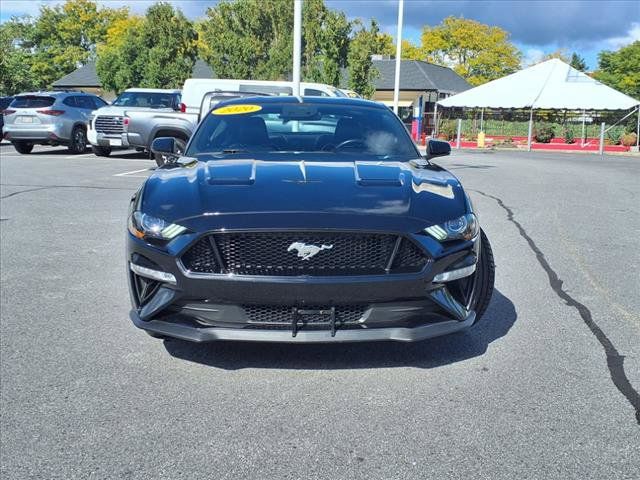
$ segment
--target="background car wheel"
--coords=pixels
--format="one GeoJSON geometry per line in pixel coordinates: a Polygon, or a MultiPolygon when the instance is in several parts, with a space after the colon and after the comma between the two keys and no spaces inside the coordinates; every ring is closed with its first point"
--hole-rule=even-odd
{"type": "Polygon", "coordinates": [[[98,146],[92,145],[91,148],[93,152],[96,156],[107,157],[111,154],[111,150],[112,151],[110,147],[98,146]]]}
{"type": "Polygon", "coordinates": [[[480,255],[476,272],[475,284],[471,307],[476,311],[476,324],[485,312],[490,302],[494,287],[495,273],[495,267],[493,253],[489,240],[483,231],[481,231],[481,244],[480,255]]]}
{"type": "Polygon", "coordinates": [[[86,132],[84,128],[80,126],[76,126],[72,131],[70,142],[68,148],[71,153],[76,154],[85,153],[87,145],[87,141],[86,132]]]}
{"type": "Polygon", "coordinates": [[[30,153],[33,149],[34,145],[30,143],[24,142],[14,142],[12,143],[16,151],[22,154],[26,154],[30,153]]]}

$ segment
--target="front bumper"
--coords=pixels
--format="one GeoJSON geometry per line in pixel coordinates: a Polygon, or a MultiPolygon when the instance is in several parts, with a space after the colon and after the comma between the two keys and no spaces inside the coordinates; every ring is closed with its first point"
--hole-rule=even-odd
{"type": "Polygon", "coordinates": [[[128,132],[117,134],[107,134],[91,129],[87,133],[87,138],[90,144],[96,146],[116,148],[147,147],[140,134],[128,132]]]}
{"type": "Polygon", "coordinates": [[[433,278],[452,267],[467,266],[470,258],[476,261],[478,242],[469,242],[434,258],[422,272],[387,276],[349,277],[250,277],[221,275],[203,276],[186,272],[177,258],[183,247],[177,246],[170,253],[153,247],[128,234],[128,261],[139,266],[142,256],[144,265],[169,274],[171,282],[159,282],[153,297],[141,306],[136,293],[136,276],[127,265],[133,306],[130,316],[135,326],[157,335],[174,337],[196,342],[227,340],[306,343],[349,342],[389,340],[408,342],[421,340],[460,331],[472,325],[475,320],[475,312],[457,301],[442,283],[434,283],[433,278]],[[276,306],[294,309],[291,323],[258,322],[251,318],[247,308],[253,306],[276,306]],[[307,317],[298,317],[298,310],[333,308],[334,313],[307,323],[307,317]],[[336,309],[346,305],[357,306],[363,310],[350,322],[339,321],[336,309]]]}
{"type": "Polygon", "coordinates": [[[475,312],[470,312],[463,321],[445,320],[435,323],[412,327],[401,327],[369,328],[340,330],[333,336],[330,330],[300,330],[294,337],[289,330],[265,330],[219,327],[200,327],[178,322],[155,320],[146,321],[142,320],[136,311],[132,310],[129,315],[135,326],[154,334],[172,337],[195,342],[206,342],[219,340],[286,343],[332,343],[382,341],[394,341],[409,342],[418,341],[449,334],[463,330],[473,325],[475,318],[475,312]]]}

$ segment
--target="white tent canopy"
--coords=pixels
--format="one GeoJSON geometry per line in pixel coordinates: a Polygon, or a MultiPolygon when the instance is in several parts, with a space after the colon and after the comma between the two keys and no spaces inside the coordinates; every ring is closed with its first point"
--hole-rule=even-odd
{"type": "Polygon", "coordinates": [[[502,78],[487,83],[439,101],[439,106],[446,107],[524,109],[593,110],[627,110],[640,105],[639,101],[601,83],[558,59],[551,59],[502,78]]]}

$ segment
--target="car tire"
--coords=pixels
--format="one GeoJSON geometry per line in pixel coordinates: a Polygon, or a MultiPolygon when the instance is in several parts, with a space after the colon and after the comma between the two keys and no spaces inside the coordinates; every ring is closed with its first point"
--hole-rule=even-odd
{"type": "Polygon", "coordinates": [[[495,270],[494,257],[490,243],[485,233],[481,229],[481,245],[476,274],[476,285],[471,307],[476,312],[476,323],[480,320],[488,307],[491,299],[494,288],[495,270]]]}
{"type": "Polygon", "coordinates": [[[85,152],[87,145],[87,140],[86,131],[82,126],[77,126],[73,128],[68,148],[71,154],[81,154],[85,152]]]}
{"type": "Polygon", "coordinates": [[[13,146],[14,146],[15,150],[21,154],[29,154],[33,150],[34,144],[33,144],[26,142],[12,142],[13,146]]]}
{"type": "Polygon", "coordinates": [[[107,157],[110,155],[112,151],[110,147],[98,146],[92,145],[91,148],[93,153],[97,156],[103,157],[107,157]]]}

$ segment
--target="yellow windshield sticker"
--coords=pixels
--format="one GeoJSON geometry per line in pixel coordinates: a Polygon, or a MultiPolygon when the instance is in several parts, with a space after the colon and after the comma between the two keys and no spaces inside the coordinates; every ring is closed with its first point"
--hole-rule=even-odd
{"type": "Polygon", "coordinates": [[[234,115],[250,113],[255,112],[262,110],[262,106],[258,105],[246,104],[241,104],[239,105],[232,105],[218,108],[212,111],[212,114],[217,115],[234,115]]]}

